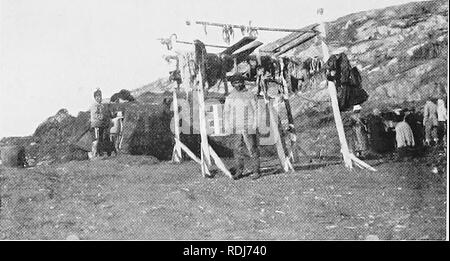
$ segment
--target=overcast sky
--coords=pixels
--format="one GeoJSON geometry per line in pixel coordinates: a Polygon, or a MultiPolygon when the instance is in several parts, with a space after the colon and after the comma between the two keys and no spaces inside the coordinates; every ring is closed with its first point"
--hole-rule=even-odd
{"type": "MultiPolygon", "coordinates": [[[[188,40],[199,39],[209,43],[224,45],[220,28],[207,27],[208,35],[204,35],[202,26],[186,26],[185,20],[201,20],[239,24],[248,24],[250,19],[255,26],[294,28],[300,28],[315,22],[317,8],[324,7],[326,19],[331,20],[350,13],[409,2],[411,0],[289,0],[259,0],[255,1],[235,0],[220,1],[216,0],[167,0],[161,1],[137,0],[0,0],[0,137],[31,135],[39,123],[63,108],[67,108],[71,114],[75,115],[81,110],[86,110],[93,101],[92,92],[98,87],[102,89],[105,98],[122,89],[134,89],[167,75],[161,55],[163,48],[156,38],[167,37],[173,33],[177,33],[180,40],[188,40]]],[[[286,35],[286,33],[259,32],[260,41],[264,43],[286,35]]],[[[236,40],[242,35],[236,30],[236,40]]]]}

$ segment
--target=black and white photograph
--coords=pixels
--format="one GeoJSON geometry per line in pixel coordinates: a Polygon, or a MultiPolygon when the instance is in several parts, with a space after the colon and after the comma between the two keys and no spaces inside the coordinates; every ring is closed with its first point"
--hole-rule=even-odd
{"type": "Polygon", "coordinates": [[[170,251],[179,256],[227,257],[259,257],[274,254],[267,241],[448,241],[448,173],[447,160],[448,138],[448,0],[415,1],[407,0],[130,0],[0,0],[0,247],[4,241],[167,241],[185,244],[170,251]],[[222,248],[201,247],[217,241],[230,245],[222,248]]]}

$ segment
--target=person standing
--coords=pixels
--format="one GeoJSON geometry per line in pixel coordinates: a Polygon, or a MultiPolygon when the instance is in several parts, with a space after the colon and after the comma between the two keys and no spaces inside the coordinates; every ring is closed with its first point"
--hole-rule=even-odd
{"type": "Polygon", "coordinates": [[[367,123],[369,137],[370,147],[373,153],[377,154],[392,151],[395,147],[391,146],[389,140],[390,140],[389,135],[386,129],[383,118],[381,116],[381,111],[376,107],[373,111],[372,115],[369,115],[367,123]]]}
{"type": "Polygon", "coordinates": [[[437,133],[438,120],[437,109],[437,105],[433,102],[431,98],[429,98],[425,104],[424,108],[423,119],[423,124],[425,127],[425,144],[429,146],[431,144],[432,139],[436,145],[438,140],[437,133]]]}
{"type": "Polygon", "coordinates": [[[105,132],[109,124],[107,115],[108,111],[106,105],[102,103],[102,93],[100,89],[97,89],[94,93],[94,97],[95,101],[90,109],[90,121],[93,140],[92,147],[92,157],[95,158],[101,155],[101,151],[105,138],[105,132]]]}
{"type": "Polygon", "coordinates": [[[112,126],[110,129],[110,140],[114,147],[113,151],[117,157],[118,154],[120,149],[120,143],[122,134],[123,126],[123,115],[121,110],[116,113],[116,117],[111,120],[112,126]]]}
{"type": "Polygon", "coordinates": [[[265,73],[264,67],[260,66],[262,65],[257,65],[256,70],[257,74],[256,75],[257,95],[257,96],[261,96],[265,98],[267,98],[267,76],[265,73]]]}
{"type": "Polygon", "coordinates": [[[411,128],[413,132],[414,137],[415,145],[418,148],[422,147],[424,142],[424,131],[423,120],[420,114],[416,112],[414,107],[410,107],[405,113],[405,120],[411,128]]]}
{"type": "Polygon", "coordinates": [[[259,140],[257,126],[257,104],[254,95],[246,88],[244,79],[242,75],[238,74],[231,77],[230,81],[235,90],[228,95],[225,101],[224,108],[224,120],[225,130],[228,135],[230,143],[233,144],[234,167],[230,169],[234,179],[238,179],[245,175],[245,162],[247,162],[250,167],[250,174],[252,179],[257,179],[261,176],[260,171],[260,161],[259,140]],[[246,160],[246,154],[250,155],[250,160],[246,160]]]}
{"type": "Polygon", "coordinates": [[[367,128],[361,117],[361,109],[362,109],[360,105],[355,105],[353,109],[353,113],[350,118],[351,125],[353,130],[354,142],[354,151],[356,156],[359,157],[364,157],[367,150],[368,145],[367,132],[367,128]]]}
{"type": "Polygon", "coordinates": [[[447,120],[448,116],[447,115],[447,111],[444,100],[440,98],[437,102],[437,108],[438,128],[438,140],[444,142],[445,145],[445,139],[447,124],[447,120]]]}
{"type": "Polygon", "coordinates": [[[403,158],[409,154],[409,153],[415,145],[414,135],[413,134],[412,130],[409,125],[405,120],[405,116],[403,113],[399,116],[401,119],[401,121],[397,123],[395,127],[396,137],[396,144],[398,152],[399,159],[403,158]]]}

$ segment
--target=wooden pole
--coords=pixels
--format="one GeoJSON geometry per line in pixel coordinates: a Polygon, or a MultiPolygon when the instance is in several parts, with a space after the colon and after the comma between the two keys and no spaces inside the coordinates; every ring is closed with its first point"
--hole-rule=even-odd
{"type": "Polygon", "coordinates": [[[175,142],[179,145],[182,150],[183,148],[183,152],[184,150],[188,156],[196,162],[200,164],[201,164],[201,160],[196,157],[196,155],[185,145],[178,139],[175,138],[175,142]]]}
{"type": "Polygon", "coordinates": [[[210,154],[214,161],[216,165],[224,174],[233,179],[233,177],[229,170],[228,170],[223,162],[210,145],[209,146],[210,154]]]}
{"type": "Polygon", "coordinates": [[[203,82],[201,70],[199,70],[198,75],[198,83],[196,84],[197,88],[196,90],[197,92],[199,111],[199,125],[201,140],[201,166],[203,177],[210,176],[210,173],[208,168],[211,164],[210,154],[208,142],[207,137],[206,127],[205,114],[205,110],[203,90],[203,82]]]}
{"type": "MultiPolygon", "coordinates": [[[[221,48],[225,49],[229,47],[226,46],[219,45],[207,44],[203,44],[207,47],[221,48]]],[[[191,42],[179,40],[176,40],[175,43],[177,43],[193,45],[193,43],[191,42]]],[[[164,40],[162,41],[168,41],[171,39],[158,38],[156,40],[160,41],[164,40]]]]}
{"type": "MultiPolygon", "coordinates": [[[[174,88],[173,93],[173,100],[172,105],[173,103],[174,119],[174,123],[175,139],[179,141],[180,141],[179,119],[178,105],[177,100],[176,91],[174,88]]],[[[179,142],[175,142],[175,143],[172,156],[172,161],[177,163],[181,162],[182,158],[181,149],[179,142]]]]}
{"type": "Polygon", "coordinates": [[[294,170],[290,161],[288,157],[286,157],[285,151],[284,151],[282,143],[280,134],[278,128],[278,121],[275,120],[275,114],[273,110],[272,105],[268,104],[270,121],[271,131],[273,131],[276,141],[276,147],[279,160],[284,172],[288,172],[290,170],[294,170]]]}
{"type": "Polygon", "coordinates": [[[370,170],[373,171],[377,171],[377,170],[366,163],[358,158],[352,153],[351,152],[350,157],[355,163],[357,165],[361,168],[365,168],[370,170]]]}
{"type": "MultiPolygon", "coordinates": [[[[195,21],[196,24],[201,25],[213,26],[217,27],[230,26],[234,28],[241,28],[243,27],[261,31],[265,31],[284,32],[304,32],[302,33],[311,32],[316,32],[315,30],[311,30],[293,29],[277,28],[263,27],[251,26],[247,25],[229,24],[211,22],[201,21],[195,21]]],[[[187,24],[190,25],[190,21],[186,21],[187,24]]]]}
{"type": "MultiPolygon", "coordinates": [[[[336,87],[332,81],[327,81],[328,90],[330,95],[335,122],[338,133],[339,141],[340,139],[341,151],[346,167],[352,168],[352,161],[348,147],[343,126],[342,120],[339,108],[337,97],[336,87]]],[[[319,29],[320,33],[318,36],[321,41],[321,45],[323,54],[324,61],[328,60],[330,56],[328,47],[325,42],[326,35],[325,28],[325,23],[323,19],[322,14],[319,14],[320,24],[319,29]]]]}
{"type": "MultiPolygon", "coordinates": [[[[222,48],[229,48],[226,46],[218,45],[208,44],[203,44],[207,47],[222,48]]],[[[177,43],[188,44],[193,45],[193,43],[185,41],[178,40],[176,41],[177,43]]]]}

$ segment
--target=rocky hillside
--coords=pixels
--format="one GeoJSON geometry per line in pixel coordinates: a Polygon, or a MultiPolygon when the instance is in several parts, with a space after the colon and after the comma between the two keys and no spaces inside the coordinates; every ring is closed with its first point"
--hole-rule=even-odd
{"type": "MultiPolygon", "coordinates": [[[[436,97],[445,93],[447,87],[448,25],[448,1],[437,0],[436,1],[418,2],[352,14],[346,16],[327,24],[327,43],[333,53],[345,52],[353,65],[358,67],[363,77],[363,87],[369,92],[370,98],[364,106],[368,108],[375,107],[389,108],[404,103],[421,103],[430,95],[436,97]]],[[[317,101],[326,100],[328,95],[326,91],[305,93],[310,98],[317,101]]],[[[305,108],[315,105],[309,102],[305,108]]]]}
{"type": "Polygon", "coordinates": [[[333,47],[345,50],[351,61],[362,69],[365,87],[369,90],[372,102],[378,101],[385,103],[400,103],[406,101],[422,101],[429,95],[438,96],[439,92],[438,88],[447,89],[448,23],[448,1],[440,1],[417,2],[404,5],[350,15],[337,20],[330,25],[330,40],[333,47]],[[337,30],[341,27],[345,30],[337,30]]]}

